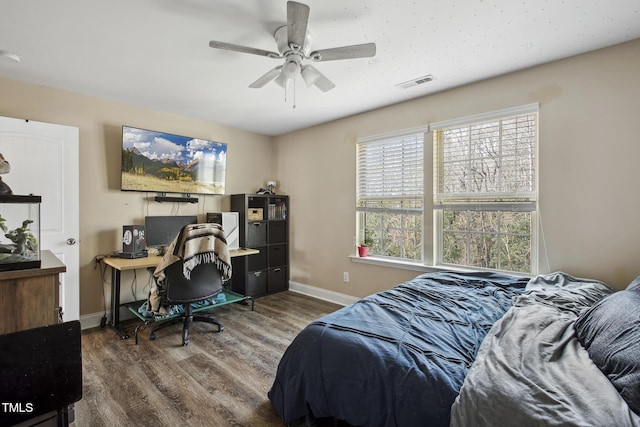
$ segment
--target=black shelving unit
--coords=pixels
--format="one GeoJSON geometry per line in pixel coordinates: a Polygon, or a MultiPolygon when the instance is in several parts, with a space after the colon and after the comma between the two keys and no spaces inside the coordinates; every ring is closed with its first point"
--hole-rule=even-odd
{"type": "Polygon", "coordinates": [[[235,194],[231,196],[231,210],[239,213],[239,234],[240,246],[260,250],[258,254],[232,258],[233,271],[232,278],[232,291],[248,296],[257,297],[287,290],[289,282],[289,197],[285,195],[235,194]]]}

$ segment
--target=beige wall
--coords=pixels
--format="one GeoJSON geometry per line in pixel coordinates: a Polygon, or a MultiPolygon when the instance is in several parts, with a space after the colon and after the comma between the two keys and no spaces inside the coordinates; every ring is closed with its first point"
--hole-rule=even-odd
{"type": "MultiPolygon", "coordinates": [[[[102,277],[94,262],[95,256],[122,249],[120,234],[124,224],[144,224],[144,215],[197,214],[203,219],[205,213],[229,209],[229,196],[199,196],[199,204],[158,203],[152,200],[156,193],[120,192],[121,128],[123,124],[228,143],[227,194],[256,191],[268,179],[273,177],[272,138],[205,122],[134,107],[128,105],[0,78],[0,115],[79,127],[80,147],[80,306],[81,316],[104,311],[102,277]]],[[[144,288],[148,282],[148,274],[142,270],[138,275],[137,295],[140,299],[146,296],[144,288]]],[[[123,298],[130,298],[133,275],[127,272],[122,279],[123,298]]],[[[108,283],[103,288],[109,305],[110,287],[108,283]]],[[[111,282],[108,273],[105,281],[111,282]]]]}
{"type": "Polygon", "coordinates": [[[596,278],[621,289],[640,273],[640,199],[638,165],[640,158],[640,136],[638,124],[640,113],[640,39],[628,43],[417,99],[289,134],[276,137],[276,169],[282,190],[291,196],[292,245],[291,254],[291,280],[355,296],[363,296],[416,276],[417,272],[353,263],[348,257],[355,253],[355,143],[357,138],[535,102],[540,104],[540,134],[539,165],[540,209],[549,265],[543,252],[540,258],[540,271],[563,271],[576,276],[596,278]],[[350,271],[350,283],[343,283],[342,271],[350,271]]]}
{"type": "MultiPolygon", "coordinates": [[[[227,193],[253,192],[270,177],[279,180],[279,191],[291,195],[291,280],[354,296],[363,296],[416,276],[417,272],[353,263],[348,257],[354,253],[355,201],[355,140],[361,137],[534,102],[540,102],[540,206],[551,271],[561,270],[574,275],[599,279],[621,289],[640,273],[640,222],[637,217],[640,207],[636,168],[640,154],[640,138],[636,130],[640,107],[640,85],[636,76],[640,67],[640,39],[629,43],[530,69],[273,138],[235,129],[104,100],[0,78],[0,115],[77,126],[80,130],[80,278],[82,315],[103,312],[103,287],[99,269],[94,268],[94,256],[121,249],[119,237],[122,224],[141,224],[144,216],[175,213],[176,205],[149,201],[144,193],[124,193],[119,190],[120,130],[123,124],[227,142],[228,148],[227,193]],[[351,283],[342,283],[342,271],[350,271],[351,283]]],[[[203,213],[229,209],[228,197],[205,196],[198,205],[178,204],[180,214],[203,213]]],[[[138,298],[142,292],[148,277],[144,272],[138,276],[138,298]]],[[[129,291],[133,276],[123,275],[124,299],[129,291]]],[[[543,256],[540,269],[548,270],[543,256]]],[[[103,286],[108,301],[110,286],[103,286]]]]}

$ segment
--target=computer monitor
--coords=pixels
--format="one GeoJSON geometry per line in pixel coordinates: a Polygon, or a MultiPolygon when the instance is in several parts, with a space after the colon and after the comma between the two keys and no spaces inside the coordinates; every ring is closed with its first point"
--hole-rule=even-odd
{"type": "Polygon", "coordinates": [[[197,215],[191,216],[145,216],[145,226],[146,244],[148,248],[162,248],[170,245],[183,227],[188,224],[197,224],[197,215]]]}

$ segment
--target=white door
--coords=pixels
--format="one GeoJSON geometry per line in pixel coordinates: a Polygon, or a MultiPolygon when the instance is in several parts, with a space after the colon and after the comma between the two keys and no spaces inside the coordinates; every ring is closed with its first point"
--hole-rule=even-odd
{"type": "Polygon", "coordinates": [[[25,195],[32,194],[42,197],[41,212],[41,249],[50,249],[66,266],[66,273],[61,275],[60,299],[63,310],[64,321],[79,320],[79,187],[79,129],[74,127],[2,117],[0,117],[0,152],[12,167],[9,173],[2,175],[2,180],[9,185],[15,195],[25,195]]]}

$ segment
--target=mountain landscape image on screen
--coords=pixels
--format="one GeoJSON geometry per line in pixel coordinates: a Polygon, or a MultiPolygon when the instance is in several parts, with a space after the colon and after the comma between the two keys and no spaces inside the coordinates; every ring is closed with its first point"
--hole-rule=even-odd
{"type": "Polygon", "coordinates": [[[128,127],[123,127],[122,152],[122,190],[127,190],[166,193],[207,194],[224,194],[225,188],[226,158],[226,144],[218,142],[192,138],[128,127]]]}

